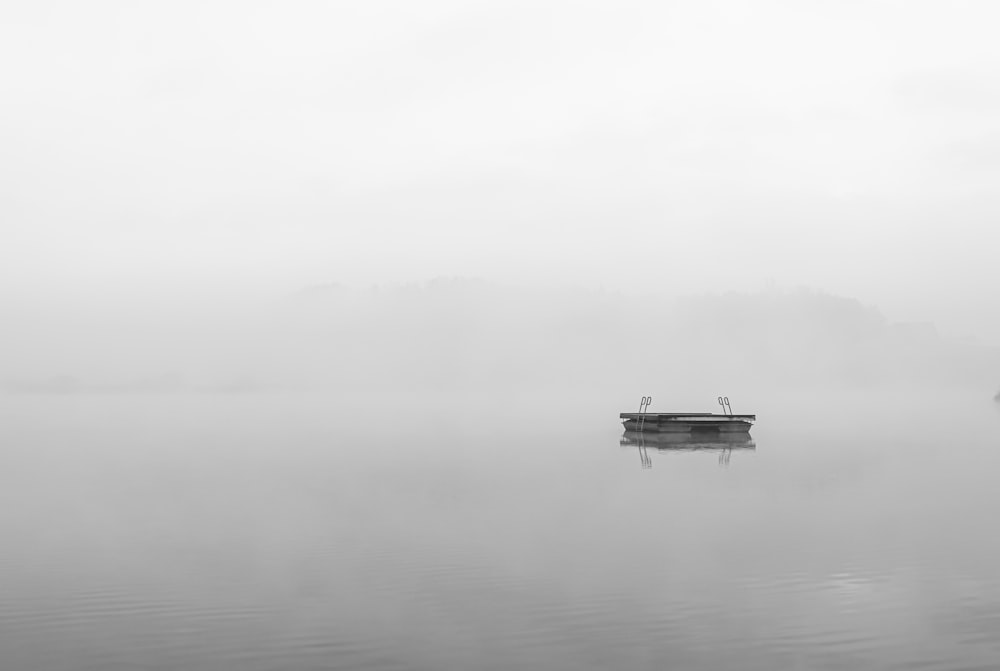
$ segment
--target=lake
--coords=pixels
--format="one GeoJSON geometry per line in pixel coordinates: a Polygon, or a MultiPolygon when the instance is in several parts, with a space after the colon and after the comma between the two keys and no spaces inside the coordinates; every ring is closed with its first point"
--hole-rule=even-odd
{"type": "MultiPolygon", "coordinates": [[[[732,398],[736,412],[757,412],[752,448],[679,450],[623,445],[618,412],[636,410],[639,400],[582,395],[371,395],[295,394],[5,395],[0,404],[0,668],[20,670],[257,669],[994,669],[1000,666],[1000,406],[984,391],[790,393],[755,398],[751,407],[732,398]]],[[[715,411],[713,397],[700,406],[652,408],[663,411],[715,411]]]]}

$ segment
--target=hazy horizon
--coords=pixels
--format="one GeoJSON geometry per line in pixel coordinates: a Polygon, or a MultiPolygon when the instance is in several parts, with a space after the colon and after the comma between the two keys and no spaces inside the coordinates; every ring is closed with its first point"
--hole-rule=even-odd
{"type": "Polygon", "coordinates": [[[154,297],[105,296],[102,302],[35,302],[10,312],[0,359],[0,387],[17,392],[111,392],[321,390],[345,393],[387,390],[518,393],[534,390],[605,392],[610,398],[631,397],[636,389],[677,397],[712,398],[719,391],[760,399],[792,389],[944,388],[959,386],[989,397],[1000,383],[1000,345],[943,333],[932,321],[899,322],[857,299],[799,288],[681,295],[508,285],[467,278],[439,278],[435,281],[356,288],[333,283],[282,294],[229,300],[217,295],[154,297]]]}

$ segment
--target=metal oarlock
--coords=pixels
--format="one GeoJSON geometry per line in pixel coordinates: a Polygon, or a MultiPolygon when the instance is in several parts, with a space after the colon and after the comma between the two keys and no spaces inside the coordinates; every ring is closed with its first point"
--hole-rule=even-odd
{"type": "Polygon", "coordinates": [[[639,411],[637,419],[637,429],[641,432],[644,424],[645,412],[647,411],[652,399],[651,395],[650,397],[643,396],[641,402],[639,411]]]}
{"type": "Polygon", "coordinates": [[[719,396],[717,400],[719,404],[722,408],[724,413],[732,417],[732,410],[729,401],[728,397],[719,396]]]}

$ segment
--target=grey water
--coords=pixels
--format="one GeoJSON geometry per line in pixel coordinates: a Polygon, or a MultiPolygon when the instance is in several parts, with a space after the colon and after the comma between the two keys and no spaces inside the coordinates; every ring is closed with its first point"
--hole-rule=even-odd
{"type": "MultiPolygon", "coordinates": [[[[1000,665],[1000,411],[988,392],[912,391],[765,395],[736,409],[759,414],[751,446],[695,450],[623,443],[620,400],[587,396],[247,394],[10,394],[0,404],[0,668],[21,670],[222,669],[993,669],[1000,665]]],[[[713,397],[704,406],[653,410],[712,411],[713,397]]]]}

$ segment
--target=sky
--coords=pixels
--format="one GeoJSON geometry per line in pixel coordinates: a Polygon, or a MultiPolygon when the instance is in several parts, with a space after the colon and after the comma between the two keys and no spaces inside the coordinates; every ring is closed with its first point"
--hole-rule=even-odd
{"type": "Polygon", "coordinates": [[[803,286],[859,299],[900,320],[934,321],[943,331],[1000,343],[999,233],[1000,121],[1000,6],[992,2],[734,2],[492,2],[32,2],[7,0],[0,10],[0,301],[219,290],[273,293],[331,281],[358,286],[464,275],[523,285],[563,285],[672,294],[803,286]]]}

